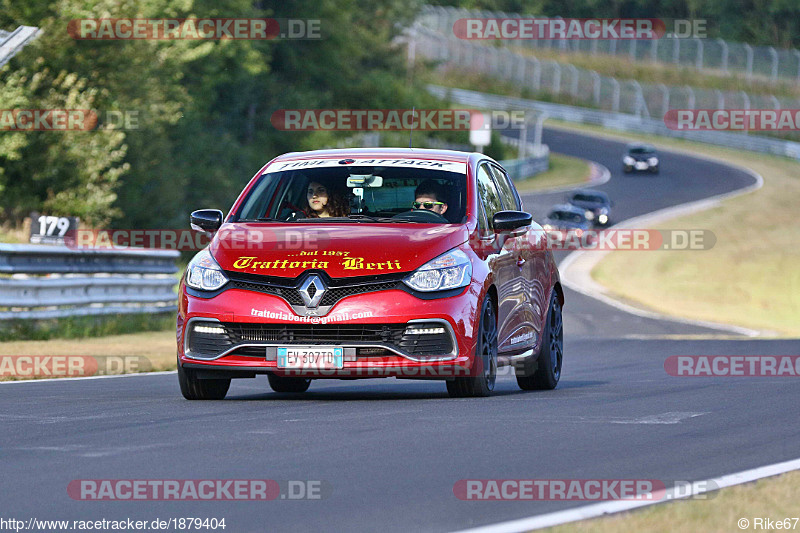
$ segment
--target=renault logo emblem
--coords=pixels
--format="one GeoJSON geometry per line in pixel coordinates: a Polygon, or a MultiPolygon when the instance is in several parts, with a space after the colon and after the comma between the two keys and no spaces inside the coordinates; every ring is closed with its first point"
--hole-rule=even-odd
{"type": "Polygon", "coordinates": [[[316,308],[320,302],[327,289],[321,278],[316,275],[311,275],[302,283],[298,290],[302,298],[304,303],[307,308],[316,308]]]}

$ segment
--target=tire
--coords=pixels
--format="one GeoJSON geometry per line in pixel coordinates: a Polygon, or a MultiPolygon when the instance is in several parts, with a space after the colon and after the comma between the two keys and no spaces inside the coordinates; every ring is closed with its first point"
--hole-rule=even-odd
{"type": "Polygon", "coordinates": [[[274,392],[283,393],[301,393],[307,391],[311,383],[311,379],[279,376],[270,372],[268,376],[269,385],[274,392]]]}
{"type": "Polygon", "coordinates": [[[178,376],[181,392],[184,398],[188,400],[220,400],[224,399],[230,387],[231,379],[198,379],[194,369],[184,368],[178,360],[178,376]]]}
{"type": "Polygon", "coordinates": [[[633,168],[628,166],[624,166],[623,169],[624,173],[631,173],[633,169],[633,168]]]}
{"type": "Polygon", "coordinates": [[[659,173],[659,169],[658,167],[655,167],[651,168],[651,173],[654,174],[658,175],[659,173]]]}
{"type": "Polygon", "coordinates": [[[520,388],[524,390],[551,390],[555,388],[560,380],[563,357],[563,325],[561,307],[555,290],[553,289],[542,341],[542,345],[538,359],[537,369],[533,374],[525,376],[517,375],[517,381],[520,388]]]}
{"type": "Polygon", "coordinates": [[[491,300],[487,295],[481,308],[480,323],[474,361],[476,376],[459,377],[446,382],[449,395],[454,398],[467,397],[485,397],[491,395],[495,387],[497,372],[497,324],[495,312],[491,300]]]}

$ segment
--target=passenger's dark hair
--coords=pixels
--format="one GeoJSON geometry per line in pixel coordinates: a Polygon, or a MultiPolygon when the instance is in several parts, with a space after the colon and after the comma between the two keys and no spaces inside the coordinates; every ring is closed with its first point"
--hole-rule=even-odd
{"type": "MultiPolygon", "coordinates": [[[[307,186],[314,182],[322,184],[326,189],[328,196],[328,201],[326,207],[331,217],[347,217],[350,213],[350,204],[348,198],[348,192],[341,184],[336,181],[329,178],[309,178],[307,186]]],[[[307,218],[319,218],[319,216],[308,204],[306,196],[307,218]]]]}

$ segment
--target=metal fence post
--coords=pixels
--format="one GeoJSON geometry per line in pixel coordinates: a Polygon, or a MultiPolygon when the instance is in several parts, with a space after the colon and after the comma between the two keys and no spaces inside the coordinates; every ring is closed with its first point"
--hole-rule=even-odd
{"type": "Polygon", "coordinates": [[[566,66],[570,71],[572,75],[570,89],[570,93],[573,98],[577,98],[578,89],[579,73],[577,68],[574,65],[570,64],[566,66]]]}
{"type": "Polygon", "coordinates": [[[559,63],[552,61],[554,72],[553,78],[552,89],[553,93],[557,95],[560,94],[561,76],[561,67],[559,63]]]}
{"type": "Polygon", "coordinates": [[[703,62],[704,48],[702,40],[699,38],[695,38],[697,45],[697,54],[695,64],[696,69],[702,70],[703,66],[703,62]]]}
{"type": "Polygon", "coordinates": [[[797,71],[796,80],[798,82],[800,82],[800,53],[797,49],[793,49],[792,51],[795,56],[798,60],[798,67],[797,71]]]}
{"type": "Polygon", "coordinates": [[[593,81],[593,94],[594,102],[597,107],[600,107],[601,85],[601,79],[599,75],[596,71],[589,71],[593,81]]]}
{"type": "Polygon", "coordinates": [[[661,89],[662,93],[662,117],[666,115],[669,109],[670,97],[670,89],[664,84],[659,84],[659,88],[661,89]]]}
{"type": "Polygon", "coordinates": [[[695,109],[695,95],[693,90],[690,86],[686,85],[688,86],[684,86],[688,93],[688,109],[695,109]]]}
{"type": "Polygon", "coordinates": [[[744,46],[746,53],[746,76],[748,80],[752,80],[753,58],[753,51],[751,46],[745,43],[744,46]]]}
{"type": "Polygon", "coordinates": [[[771,67],[771,79],[774,83],[777,79],[778,73],[778,56],[777,52],[774,47],[769,47],[768,50],[770,54],[772,60],[771,67]]]}
{"type": "Polygon", "coordinates": [[[541,61],[537,58],[533,57],[529,59],[534,62],[534,69],[533,80],[534,90],[538,93],[541,89],[541,61]]]}
{"type": "MultiPolygon", "coordinates": [[[[750,111],[750,101],[749,97],[745,91],[741,91],[741,93],[743,100],[743,106],[746,111],[750,111]]],[[[749,133],[748,129],[744,129],[743,132],[746,135],[750,134],[749,133]]]]}
{"type": "Polygon", "coordinates": [[[612,99],[612,112],[619,112],[620,90],[620,84],[615,78],[611,77],[610,80],[613,86],[612,99]]]}
{"type": "Polygon", "coordinates": [[[534,156],[538,156],[542,150],[542,135],[543,123],[548,117],[547,113],[542,112],[537,115],[535,128],[534,143],[534,156]]]}
{"type": "Polygon", "coordinates": [[[727,74],[728,72],[728,61],[729,51],[728,46],[725,40],[718,38],[717,41],[721,45],[722,51],[721,64],[723,71],[727,74]]]}

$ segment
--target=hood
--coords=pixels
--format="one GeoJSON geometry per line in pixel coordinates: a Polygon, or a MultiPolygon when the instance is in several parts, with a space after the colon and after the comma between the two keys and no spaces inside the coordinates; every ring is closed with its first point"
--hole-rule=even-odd
{"type": "Polygon", "coordinates": [[[340,223],[264,224],[246,223],[223,224],[208,248],[223,270],[239,273],[294,278],[308,270],[324,270],[331,278],[341,278],[410,272],[439,255],[467,241],[468,235],[466,227],[459,225],[440,225],[405,223],[390,224],[340,223]]]}

